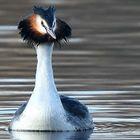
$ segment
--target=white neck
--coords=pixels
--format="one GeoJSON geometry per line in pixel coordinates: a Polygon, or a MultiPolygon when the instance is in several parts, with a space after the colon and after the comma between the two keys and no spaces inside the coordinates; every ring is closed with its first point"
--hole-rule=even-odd
{"type": "Polygon", "coordinates": [[[30,98],[26,108],[24,112],[29,113],[32,109],[32,111],[35,110],[35,114],[38,113],[38,110],[42,111],[41,113],[49,114],[54,113],[56,112],[56,106],[60,110],[57,110],[57,111],[62,112],[64,112],[64,109],[60,99],[60,97],[57,91],[54,81],[52,66],[52,60],[53,42],[52,44],[48,44],[40,45],[36,47],[37,57],[38,62],[37,63],[36,78],[35,83],[35,87],[33,93],[30,98]]]}
{"type": "Polygon", "coordinates": [[[48,92],[50,92],[50,90],[54,92],[58,92],[57,91],[54,81],[52,66],[52,57],[53,47],[53,43],[51,44],[49,44],[45,45],[47,44],[41,45],[36,47],[37,57],[38,62],[37,64],[36,77],[35,84],[34,93],[39,92],[37,93],[42,94],[40,91],[43,91],[41,90],[48,92]]]}
{"type": "Polygon", "coordinates": [[[20,118],[20,121],[18,121],[13,125],[13,129],[32,130],[67,130],[72,129],[73,131],[74,127],[71,124],[67,123],[66,113],[61,102],[60,97],[57,92],[57,90],[54,81],[52,66],[52,58],[53,44],[43,44],[45,45],[40,45],[36,47],[37,57],[38,62],[37,65],[36,78],[35,83],[35,87],[33,93],[30,98],[26,107],[20,118]]]}

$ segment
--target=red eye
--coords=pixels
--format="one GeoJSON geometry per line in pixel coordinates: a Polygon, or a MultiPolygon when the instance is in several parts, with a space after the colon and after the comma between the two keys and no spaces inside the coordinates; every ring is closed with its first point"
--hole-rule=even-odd
{"type": "Polygon", "coordinates": [[[46,28],[43,21],[41,21],[42,26],[45,28],[46,28]]]}
{"type": "Polygon", "coordinates": [[[44,26],[43,20],[42,22],[41,20],[41,24],[44,26]]]}

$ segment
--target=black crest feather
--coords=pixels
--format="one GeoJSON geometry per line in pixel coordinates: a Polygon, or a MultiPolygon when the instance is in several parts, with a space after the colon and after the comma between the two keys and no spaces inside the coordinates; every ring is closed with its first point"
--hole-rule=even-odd
{"type": "Polygon", "coordinates": [[[19,22],[18,28],[20,31],[19,33],[23,39],[23,40],[27,41],[28,44],[32,46],[37,45],[41,44],[39,43],[44,43],[49,42],[47,43],[51,42],[55,42],[55,41],[51,36],[47,34],[43,35],[41,35],[38,33],[37,33],[33,30],[32,29],[30,26],[30,21],[27,19],[23,19],[25,20],[20,21],[20,24],[19,22]]]}
{"type": "Polygon", "coordinates": [[[63,39],[66,40],[67,40],[67,37],[68,39],[71,35],[71,27],[66,23],[58,18],[57,17],[56,24],[57,22],[57,27],[55,31],[56,37],[58,41],[63,39]]]}
{"type": "MultiPolygon", "coordinates": [[[[33,30],[31,26],[30,16],[25,18],[19,22],[18,28],[20,31],[19,33],[23,39],[24,40],[28,42],[30,44],[35,45],[39,45],[41,43],[46,43],[55,42],[53,43],[57,42],[59,43],[60,41],[64,39],[66,41],[71,35],[71,27],[65,22],[58,18],[56,18],[56,28],[54,32],[55,32],[56,38],[57,39],[53,39],[49,34],[40,34],[36,31],[33,30]]],[[[34,7],[34,14],[38,14],[43,16],[43,14],[46,16],[46,13],[44,14],[44,9],[40,7],[34,7]]],[[[50,7],[46,10],[52,11],[49,13],[54,12],[55,12],[55,8],[54,7],[50,7]]],[[[48,17],[50,16],[49,14],[48,17]]]]}
{"type": "Polygon", "coordinates": [[[43,18],[47,20],[50,27],[52,27],[53,24],[55,11],[56,11],[54,6],[50,6],[49,8],[45,9],[44,9],[41,7],[34,6],[33,10],[35,14],[37,14],[41,16],[43,18]]]}

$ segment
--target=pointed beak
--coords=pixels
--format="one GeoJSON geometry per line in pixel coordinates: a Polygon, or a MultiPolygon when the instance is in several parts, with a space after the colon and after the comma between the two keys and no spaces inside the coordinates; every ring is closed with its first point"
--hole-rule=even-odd
{"type": "Polygon", "coordinates": [[[43,25],[43,26],[51,37],[54,39],[56,39],[56,36],[54,32],[51,28],[47,29],[47,27],[43,25]]]}
{"type": "Polygon", "coordinates": [[[47,30],[48,34],[54,39],[56,39],[56,36],[53,30],[52,29],[48,29],[50,30],[47,30]]]}

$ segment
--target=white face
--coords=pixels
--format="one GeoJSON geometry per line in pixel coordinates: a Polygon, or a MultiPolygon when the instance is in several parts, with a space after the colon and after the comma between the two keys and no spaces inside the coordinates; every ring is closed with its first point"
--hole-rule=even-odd
{"type": "Polygon", "coordinates": [[[40,17],[42,16],[37,15],[36,19],[36,23],[37,27],[36,28],[40,33],[44,34],[48,33],[52,38],[56,39],[55,33],[54,32],[56,28],[56,17],[53,22],[52,28],[49,27],[46,21],[42,18],[40,17]]]}
{"type": "Polygon", "coordinates": [[[43,22],[44,26],[48,27],[47,22],[38,15],[36,17],[36,23],[37,27],[36,28],[40,33],[45,34],[47,33],[47,31],[42,25],[43,22]]]}

